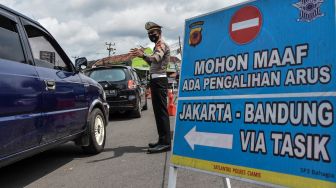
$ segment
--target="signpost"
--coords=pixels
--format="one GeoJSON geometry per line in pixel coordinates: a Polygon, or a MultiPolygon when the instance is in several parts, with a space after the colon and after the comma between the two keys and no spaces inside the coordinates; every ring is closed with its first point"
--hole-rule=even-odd
{"type": "Polygon", "coordinates": [[[179,97],[170,172],[169,187],[175,187],[178,168],[185,168],[256,183],[277,186],[314,188],[318,187],[329,188],[336,188],[336,130],[335,126],[336,88],[335,64],[336,60],[335,15],[335,1],[313,0],[263,1],[259,0],[189,19],[185,23],[185,33],[179,92],[179,97]]]}

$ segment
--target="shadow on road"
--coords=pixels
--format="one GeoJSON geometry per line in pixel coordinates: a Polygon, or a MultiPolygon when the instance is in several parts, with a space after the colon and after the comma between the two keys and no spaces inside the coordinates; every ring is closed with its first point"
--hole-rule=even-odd
{"type": "Polygon", "coordinates": [[[92,163],[104,161],[112,159],[117,158],[125,154],[126,153],[144,153],[148,148],[149,147],[145,147],[127,146],[122,146],[124,147],[112,148],[106,148],[105,147],[104,152],[109,152],[113,151],[114,155],[110,157],[104,159],[96,160],[88,162],[88,163],[92,163]]]}
{"type": "Polygon", "coordinates": [[[121,113],[116,112],[109,115],[109,121],[127,121],[133,119],[135,119],[132,114],[132,113],[129,112],[121,113]]]}
{"type": "Polygon", "coordinates": [[[52,172],[68,163],[76,158],[81,158],[89,156],[82,152],[81,148],[75,146],[74,144],[68,143],[69,144],[62,145],[56,148],[42,153],[7,166],[0,169],[0,187],[24,187],[35,181],[52,172]]]}

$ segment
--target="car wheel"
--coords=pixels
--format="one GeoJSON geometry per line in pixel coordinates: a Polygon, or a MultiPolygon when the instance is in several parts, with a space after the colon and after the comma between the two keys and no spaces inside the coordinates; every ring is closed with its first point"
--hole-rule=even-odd
{"type": "Polygon", "coordinates": [[[141,104],[141,100],[140,99],[136,100],[139,102],[137,102],[137,106],[136,110],[133,111],[134,117],[136,118],[140,118],[141,116],[141,109],[142,111],[141,104]]]}
{"type": "Polygon", "coordinates": [[[97,108],[90,113],[88,129],[89,133],[89,145],[87,146],[83,146],[82,148],[86,153],[93,154],[97,154],[103,151],[105,145],[106,137],[106,124],[104,116],[101,110],[97,108]]]}
{"type": "Polygon", "coordinates": [[[147,98],[145,98],[145,104],[142,109],[144,110],[148,110],[147,98]]]}

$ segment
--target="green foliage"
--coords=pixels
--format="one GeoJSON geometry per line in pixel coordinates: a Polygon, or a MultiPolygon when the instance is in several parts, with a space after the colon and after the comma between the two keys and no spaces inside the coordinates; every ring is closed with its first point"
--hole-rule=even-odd
{"type": "MultiPolygon", "coordinates": [[[[143,70],[148,70],[150,69],[150,65],[145,61],[141,58],[135,57],[137,58],[133,58],[132,61],[132,67],[136,69],[143,70]]],[[[152,49],[148,48],[145,49],[145,54],[148,54],[149,55],[153,53],[152,49]]]]}

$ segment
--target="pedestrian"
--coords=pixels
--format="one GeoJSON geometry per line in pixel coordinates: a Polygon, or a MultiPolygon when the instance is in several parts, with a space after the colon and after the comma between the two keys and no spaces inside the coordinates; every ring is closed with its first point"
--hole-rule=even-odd
{"type": "Polygon", "coordinates": [[[170,122],[167,107],[167,93],[168,81],[166,72],[166,68],[168,63],[170,59],[170,50],[168,45],[163,41],[162,37],[162,33],[161,26],[153,22],[147,22],[145,25],[145,29],[147,30],[148,36],[151,42],[155,43],[153,54],[149,55],[145,54],[143,48],[139,49],[131,49],[130,53],[134,57],[140,57],[150,64],[150,86],[152,98],[152,102],[155,118],[158,134],[158,141],[154,143],[149,143],[148,153],[153,153],[167,151],[171,149],[170,122]]]}

